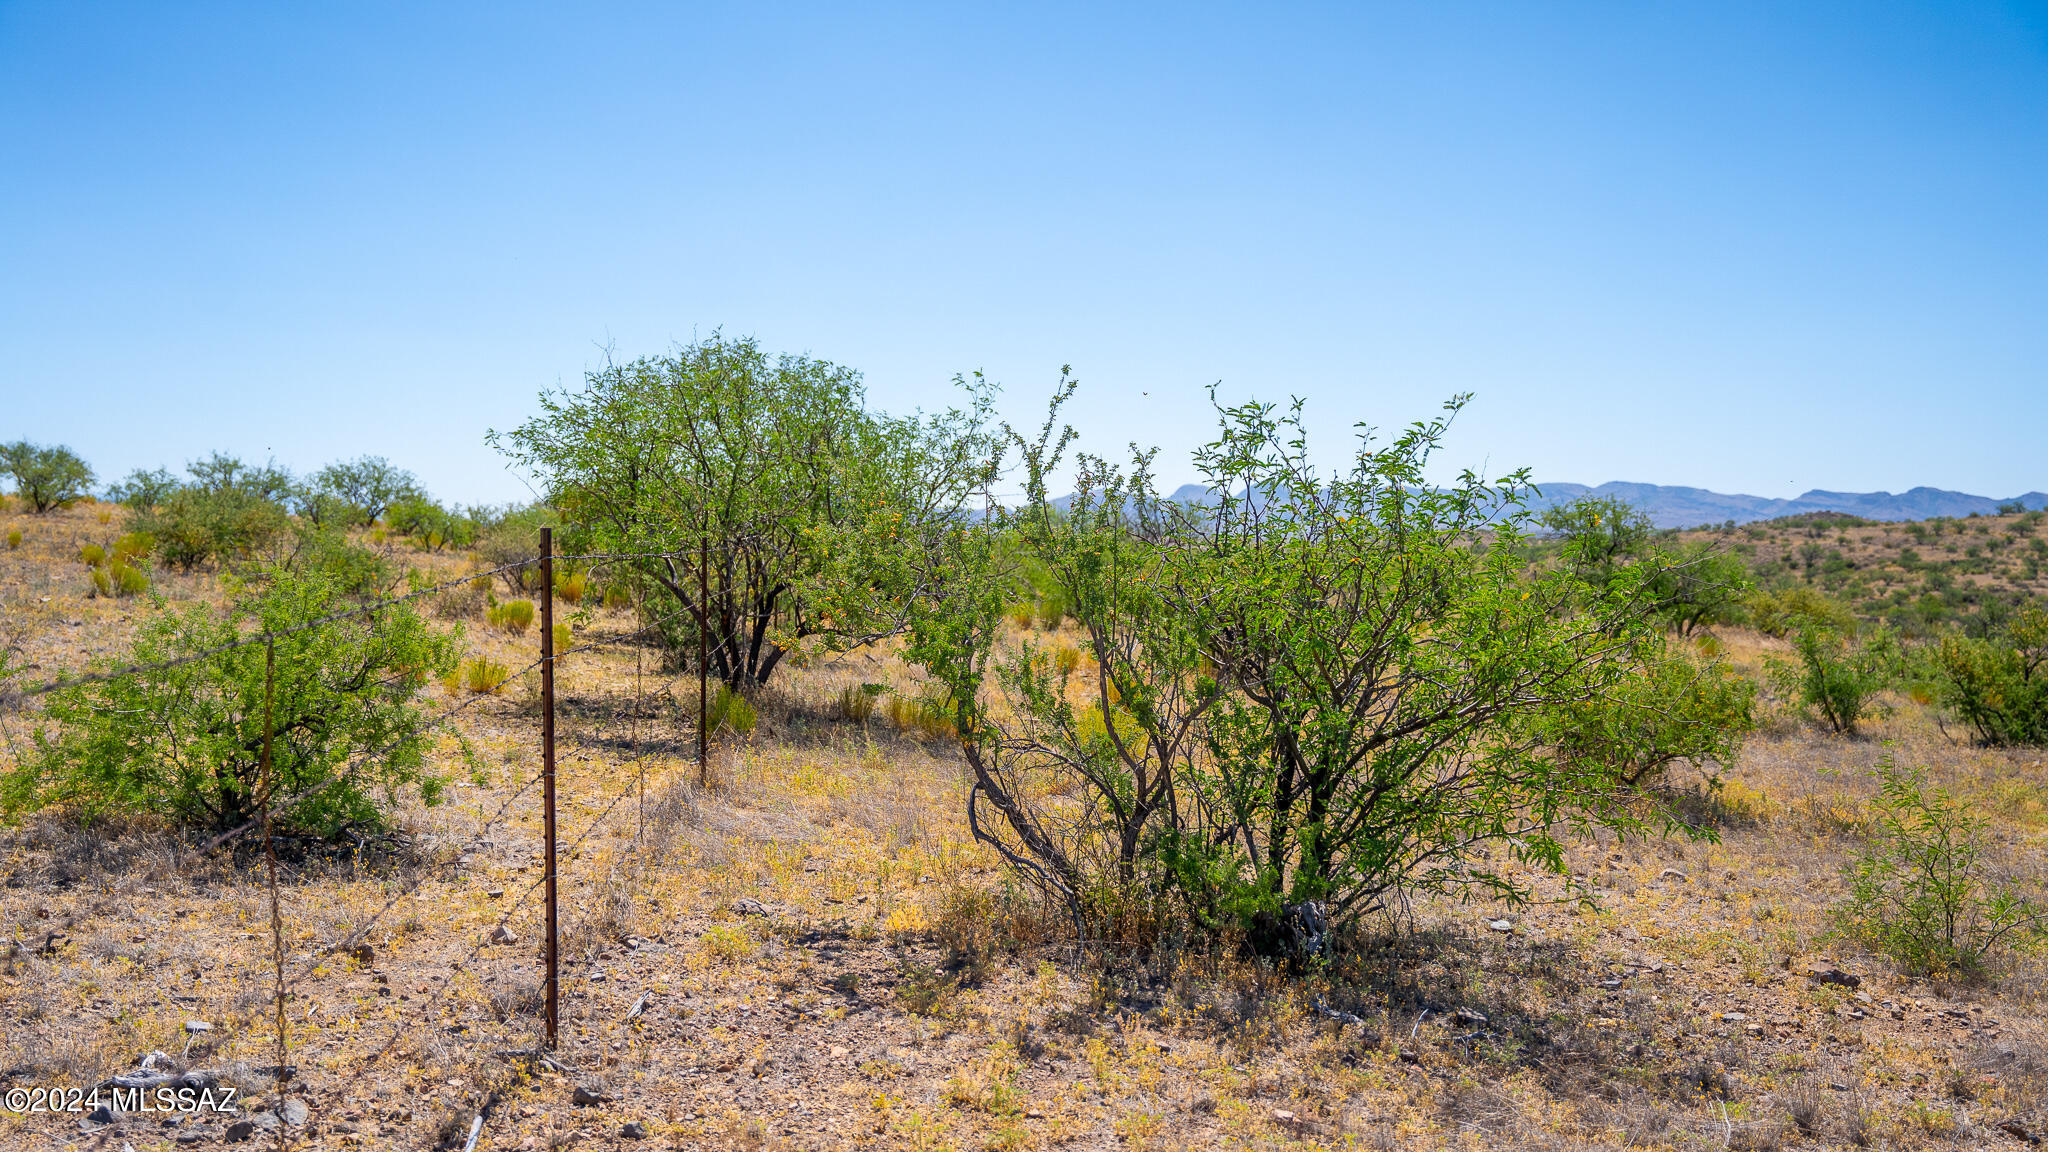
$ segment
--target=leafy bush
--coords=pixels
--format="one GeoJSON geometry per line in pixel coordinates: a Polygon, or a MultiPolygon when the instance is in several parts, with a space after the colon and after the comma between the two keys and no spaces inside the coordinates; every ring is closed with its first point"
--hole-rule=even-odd
{"type": "Polygon", "coordinates": [[[1888,630],[1880,628],[1858,644],[1830,629],[1809,623],[1799,629],[1794,641],[1795,660],[1777,662],[1772,673],[1779,686],[1804,714],[1839,734],[1854,735],[1860,722],[1877,710],[1873,697],[1896,682],[1902,658],[1895,636],[1888,630]]]}
{"type": "Polygon", "coordinates": [[[107,495],[110,499],[135,511],[144,511],[160,503],[180,486],[176,477],[165,468],[152,470],[135,470],[125,479],[109,487],[107,495]]]}
{"type": "Polygon", "coordinates": [[[136,508],[130,519],[131,528],[154,538],[162,563],[188,571],[201,565],[250,558],[285,535],[292,525],[284,503],[294,488],[289,474],[273,466],[250,468],[234,457],[219,453],[188,465],[194,481],[159,495],[152,504],[136,508]]]}
{"type": "Polygon", "coordinates": [[[1748,595],[1744,605],[1754,627],[1766,635],[1781,638],[1808,626],[1816,626],[1841,632],[1855,628],[1855,618],[1846,605],[1809,586],[1795,584],[1773,590],[1757,590],[1748,595]]]}
{"type": "Polygon", "coordinates": [[[24,440],[0,446],[0,470],[13,477],[17,493],[35,514],[40,514],[69,505],[88,496],[94,476],[90,466],[67,447],[36,445],[24,440]]]}
{"type": "Polygon", "coordinates": [[[1876,766],[1883,790],[1875,805],[1877,830],[1864,854],[1846,870],[1851,895],[1835,912],[1839,932],[1896,960],[1908,973],[1977,976],[2000,949],[2030,949],[2048,939],[2048,909],[2027,897],[2016,881],[1993,874],[1984,842],[1986,822],[1945,789],[1928,787],[1922,772],[1899,768],[1888,754],[1876,766]]]}
{"type": "Polygon", "coordinates": [[[1713,727],[1746,705],[1739,689],[1656,680],[1641,705],[1681,710],[1669,725],[1613,721],[1604,738],[1630,748],[1634,772],[1599,755],[1558,755],[1558,712],[1582,701],[1626,696],[1664,652],[1651,563],[1596,558],[1531,572],[1521,540],[1527,476],[1437,484],[1425,472],[1449,425],[1447,416],[1361,446],[1335,477],[1311,467],[1303,414],[1256,404],[1220,409],[1221,436],[1196,456],[1216,503],[1187,507],[1157,496],[1145,454],[1126,470],[1081,455],[1073,502],[1055,510],[1046,490],[1068,440],[1050,419],[1035,441],[1012,435],[1023,461],[1028,502],[984,532],[960,534],[940,569],[953,590],[918,617],[909,653],[946,689],[972,775],[970,830],[1079,917],[1178,903],[1203,924],[1354,922],[1416,891],[1526,895],[1525,881],[1491,858],[1562,871],[1562,827],[1690,831],[1643,786],[1659,765],[1728,746],[1713,727]],[[1086,670],[1035,644],[998,646],[1018,563],[1041,565],[1061,592],[1094,660],[1086,670]]]}
{"type": "Polygon", "coordinates": [[[459,511],[444,507],[422,493],[408,493],[392,501],[384,515],[390,530],[408,538],[417,546],[428,551],[439,551],[445,548],[469,548],[477,542],[483,523],[477,510],[459,511]]]}
{"type": "Polygon", "coordinates": [[[1988,745],[2048,745],[2048,609],[2034,607],[2020,612],[1994,640],[1946,636],[1936,650],[1937,681],[1941,704],[1970,729],[1978,742],[1988,745]]]}
{"type": "MultiPolygon", "coordinates": [[[[307,624],[353,603],[329,575],[270,567],[250,581],[231,580],[227,606],[199,605],[154,616],[143,624],[126,663],[186,662],[53,693],[47,712],[56,729],[37,732],[35,753],[0,780],[0,798],[10,815],[55,805],[86,815],[112,811],[162,814],[184,824],[222,832],[240,827],[257,815],[265,719],[265,649],[260,643],[215,652],[255,628],[278,630],[307,624]]],[[[395,605],[314,625],[276,639],[272,810],[284,828],[323,836],[386,825],[388,807],[402,788],[415,788],[429,804],[438,799],[442,781],[426,770],[427,719],[413,703],[420,689],[454,665],[453,642],[435,634],[408,605],[395,605]]]]}
{"type": "Polygon", "coordinates": [[[6,545],[9,550],[19,549],[22,545],[23,539],[23,534],[20,529],[16,528],[8,531],[6,538],[6,545]]]}
{"type": "Polygon", "coordinates": [[[1754,726],[1755,684],[1718,662],[1701,662],[1679,655],[1648,659],[1640,673],[1621,680],[1600,696],[1565,703],[1538,719],[1560,755],[1612,769],[1625,786],[1654,786],[1674,765],[1685,763],[1700,767],[1725,765],[1733,758],[1754,726]]]}

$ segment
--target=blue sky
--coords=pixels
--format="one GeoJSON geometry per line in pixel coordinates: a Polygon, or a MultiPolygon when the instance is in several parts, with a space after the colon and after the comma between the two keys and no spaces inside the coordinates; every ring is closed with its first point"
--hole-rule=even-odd
{"type": "Polygon", "coordinates": [[[894,410],[947,404],[952,374],[980,368],[1004,384],[1010,413],[1031,421],[1064,362],[1085,381],[1072,415],[1094,451],[1158,443],[1169,483],[1212,426],[1204,394],[1305,399],[1334,461],[1352,422],[1406,423],[1457,391],[1476,392],[1445,462],[1589,483],[1621,478],[1787,497],[1811,487],[1863,490],[1930,484],[2000,497],[2048,485],[2048,9],[2040,5],[1038,5],[1010,7],[0,4],[0,438],[69,442],[108,476],[225,449],[302,468],[369,451],[392,457],[449,499],[500,501],[526,494],[481,437],[520,421],[540,388],[575,381],[611,347],[629,358],[718,327],[862,368],[875,401],[894,410]]]}

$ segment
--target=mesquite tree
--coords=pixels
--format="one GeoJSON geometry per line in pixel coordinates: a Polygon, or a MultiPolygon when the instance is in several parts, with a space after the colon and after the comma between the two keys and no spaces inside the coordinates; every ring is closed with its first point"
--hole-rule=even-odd
{"type": "Polygon", "coordinates": [[[214,832],[232,831],[254,819],[263,798],[267,657],[263,644],[225,647],[257,629],[298,629],[276,639],[270,707],[273,767],[267,796],[280,827],[326,837],[383,826],[401,790],[414,789],[431,804],[444,784],[425,764],[429,719],[416,701],[423,688],[454,665],[458,642],[437,632],[408,604],[387,605],[326,620],[360,601],[335,573],[267,566],[245,581],[231,576],[226,606],[199,605],[157,613],[142,623],[132,652],[120,662],[152,668],[53,693],[34,752],[0,779],[0,808],[11,814],[57,805],[84,815],[112,811],[155,815],[214,832]]]}
{"type": "Polygon", "coordinates": [[[1384,445],[1363,434],[1347,469],[1327,477],[1311,466],[1301,413],[1254,404],[1220,410],[1221,436],[1196,455],[1212,497],[1196,506],[1172,503],[1154,492],[1148,455],[1124,471],[1083,455],[1078,496],[1064,512],[1052,507],[1043,484],[1069,441],[1048,424],[1035,441],[1011,435],[1025,465],[1028,503],[1003,521],[1011,549],[985,548],[983,558],[1035,564],[1070,602],[1093,665],[1067,674],[1034,645],[1005,637],[998,594],[954,596],[923,620],[911,653],[951,690],[973,779],[974,830],[1075,910],[1132,886],[1181,899],[1198,917],[1256,925],[1316,904],[1342,920],[1382,908],[1401,891],[1482,889],[1515,898],[1525,893],[1496,858],[1563,869],[1558,829],[1593,823],[1624,832],[1673,827],[1646,790],[1672,761],[1728,755],[1731,741],[1702,737],[1731,716],[1746,723],[1745,701],[1655,686],[1664,659],[1651,564],[1613,563],[1591,584],[1577,568],[1530,568],[1519,545],[1528,485],[1520,473],[1492,485],[1467,472],[1450,485],[1430,484],[1423,471],[1448,430],[1449,416],[1410,427],[1384,445]],[[1697,711],[1663,724],[1635,723],[1648,693],[1660,708],[1697,711]],[[1626,757],[1587,754],[1596,747],[1622,748],[1626,757]],[[1001,819],[977,818],[985,801],[1001,819]]]}
{"type": "Polygon", "coordinates": [[[863,643],[893,632],[925,566],[915,560],[964,523],[967,503],[990,453],[979,427],[986,393],[976,392],[974,406],[935,417],[894,418],[867,409],[858,372],[804,356],[770,357],[752,339],[728,340],[717,334],[695,344],[588,373],[582,389],[543,393],[541,415],[492,441],[543,481],[548,501],[594,551],[655,554],[620,562],[643,586],[645,610],[678,658],[695,652],[700,618],[710,630],[710,670],[735,691],[765,683],[796,642],[812,636],[831,646],[863,643]]]}

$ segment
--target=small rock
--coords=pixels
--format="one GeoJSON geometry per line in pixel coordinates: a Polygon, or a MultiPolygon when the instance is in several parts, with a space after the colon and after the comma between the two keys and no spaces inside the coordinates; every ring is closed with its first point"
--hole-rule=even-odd
{"type": "Polygon", "coordinates": [[[517,943],[520,938],[505,925],[500,925],[495,928],[490,937],[491,943],[507,945],[517,943]]]}
{"type": "Polygon", "coordinates": [[[351,957],[360,965],[366,967],[374,963],[375,957],[374,947],[367,943],[360,943],[350,950],[351,957]]]}
{"type": "Polygon", "coordinates": [[[1836,985],[1852,989],[1859,987],[1861,983],[1860,977],[1836,968],[1817,968],[1808,971],[1807,978],[1817,983],[1836,985]]]}
{"type": "Polygon", "coordinates": [[[832,1046],[829,1053],[831,1058],[836,1059],[842,1059],[846,1057],[850,1054],[848,1049],[842,1046],[832,1046]]]}
{"type": "Polygon", "coordinates": [[[1745,1013],[1734,1011],[1729,1011],[1721,1014],[1719,1018],[1723,1023],[1741,1023],[1747,1021],[1747,1017],[1745,1013]]]}
{"type": "Polygon", "coordinates": [[[607,1102],[612,1098],[601,1090],[584,1086],[577,1086],[573,1091],[571,1099],[572,1105],[579,1106],[596,1106],[607,1102]]]}
{"type": "Polygon", "coordinates": [[[1683,871],[1674,867],[1668,867],[1660,871],[1659,879],[1671,879],[1682,883],[1690,881],[1688,875],[1683,871]]]}
{"type": "Polygon", "coordinates": [[[227,1143],[237,1143],[249,1140],[256,1133],[256,1125],[251,1121],[246,1119],[230,1124],[223,1134],[222,1140],[227,1143]]]}
{"type": "Polygon", "coordinates": [[[85,1122],[89,1125],[108,1125],[114,1123],[116,1118],[112,1110],[107,1105],[100,1105],[85,1117],[85,1122]]]}
{"type": "Polygon", "coordinates": [[[629,1121],[620,1128],[620,1137],[637,1140],[647,1137],[647,1131],[639,1121],[629,1121]]]}
{"type": "Polygon", "coordinates": [[[288,1098],[283,1101],[278,1110],[279,1117],[288,1125],[294,1127],[302,1126],[308,1121],[309,1113],[306,1104],[298,1098],[288,1098]]]}
{"type": "Polygon", "coordinates": [[[1499,919],[1491,922],[1488,926],[1491,931],[1502,933],[1513,932],[1513,926],[1512,922],[1506,919],[1499,919]]]}
{"type": "Polygon", "coordinates": [[[1850,1090],[1850,1086],[1846,1083],[1840,1082],[1829,1082],[1828,1087],[1832,1091],[1846,1092],[1850,1090]]]}
{"type": "Polygon", "coordinates": [[[1622,987],[1623,981],[1618,978],[1611,978],[1601,981],[1600,987],[1607,989],[1618,989],[1622,987]]]}
{"type": "Polygon", "coordinates": [[[212,1024],[196,1020],[187,1020],[184,1024],[185,1031],[190,1034],[197,1034],[212,1031],[212,1024]]]}

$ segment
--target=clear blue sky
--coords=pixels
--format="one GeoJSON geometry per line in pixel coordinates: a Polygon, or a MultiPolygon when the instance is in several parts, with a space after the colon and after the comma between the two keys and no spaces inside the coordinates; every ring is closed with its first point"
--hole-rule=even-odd
{"type": "Polygon", "coordinates": [[[1457,390],[1478,394],[1456,437],[1456,463],[1529,466],[1547,480],[1648,480],[1770,495],[1935,485],[2000,497],[2048,485],[2048,16],[2042,5],[1717,4],[938,7],[620,6],[0,3],[0,437],[68,442],[112,476],[222,448],[303,468],[362,451],[389,455],[449,499],[504,500],[525,494],[481,437],[520,420],[540,387],[575,381],[608,344],[630,357],[717,327],[860,367],[884,407],[943,405],[952,373],[981,368],[1004,383],[1014,415],[1033,417],[1063,362],[1086,382],[1073,414],[1098,452],[1135,438],[1166,447],[1165,480],[1211,427],[1202,390],[1217,380],[1228,397],[1304,395],[1334,450],[1350,422],[1405,423],[1457,390]]]}

